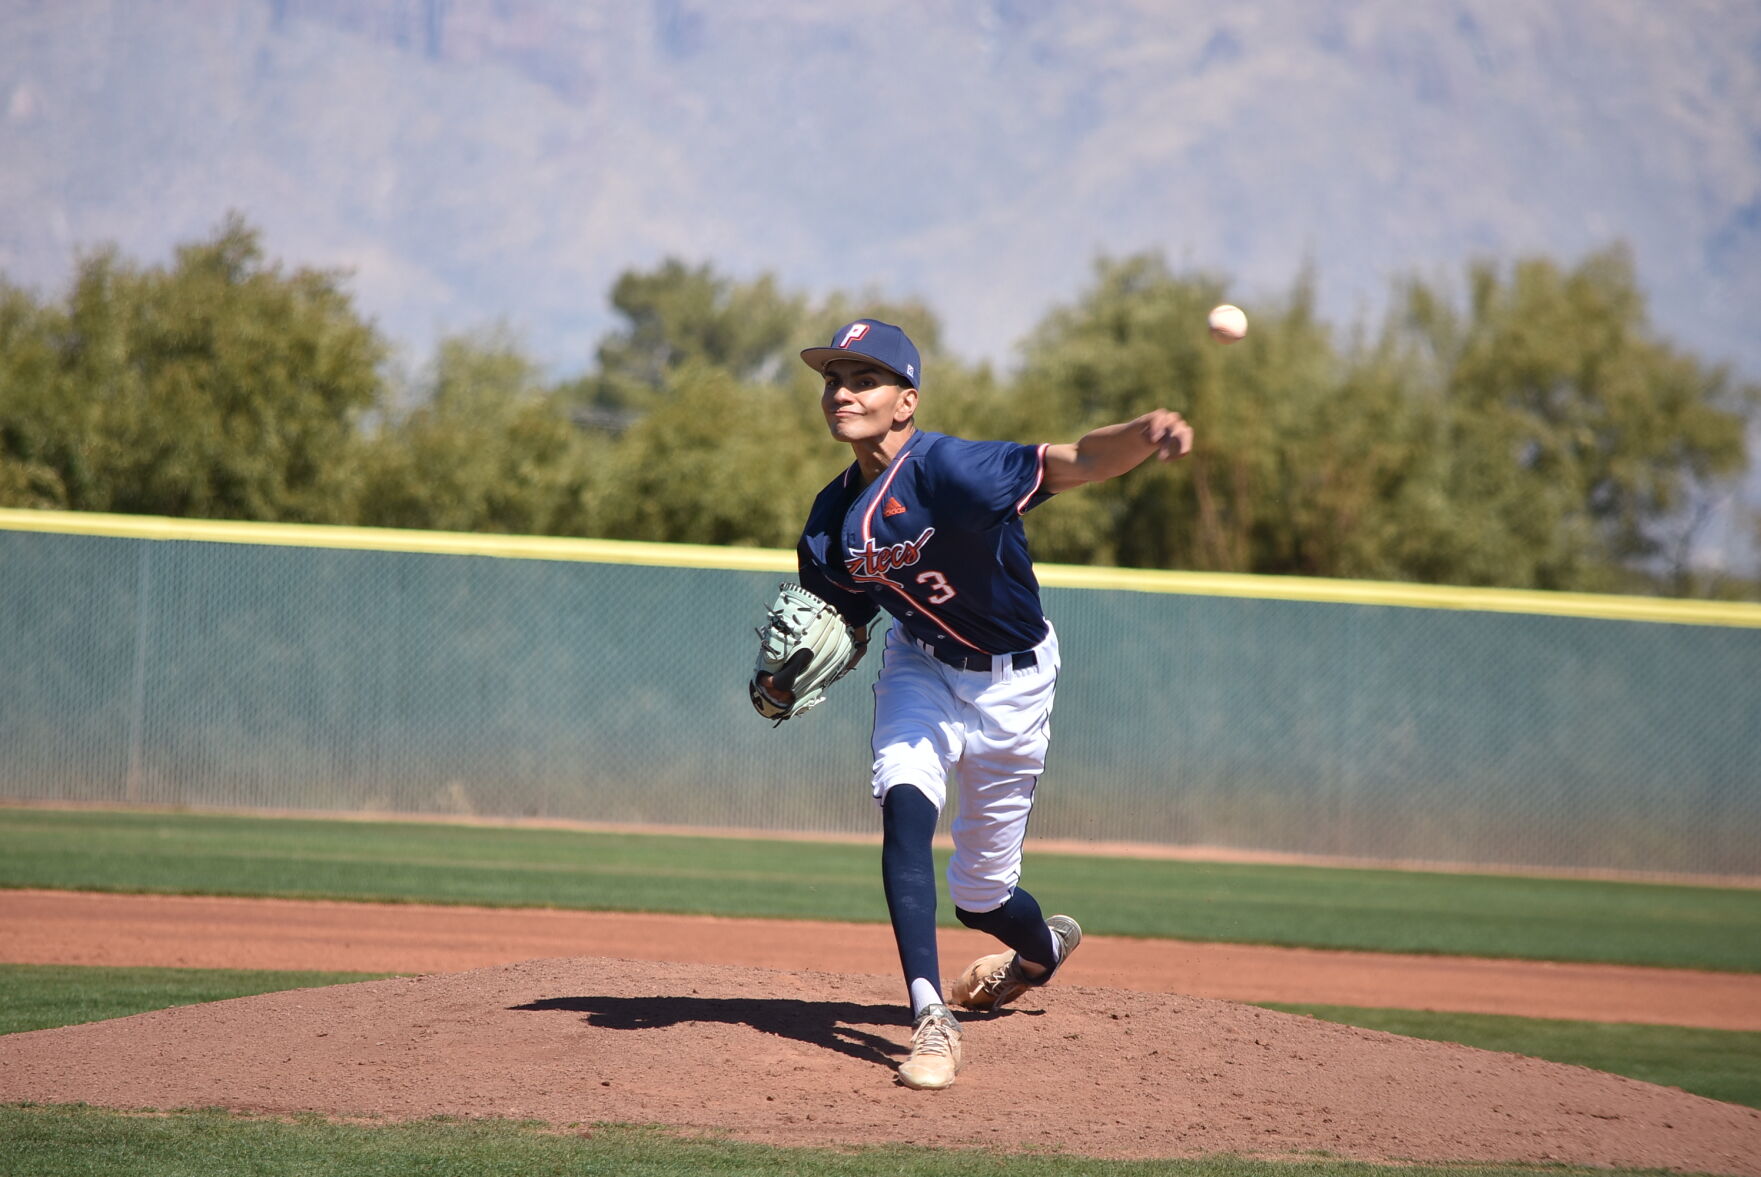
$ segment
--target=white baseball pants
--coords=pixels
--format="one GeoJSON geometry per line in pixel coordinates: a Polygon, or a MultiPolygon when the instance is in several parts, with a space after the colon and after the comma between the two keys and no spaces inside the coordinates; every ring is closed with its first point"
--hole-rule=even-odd
{"type": "Polygon", "coordinates": [[[1016,670],[1009,655],[993,656],[991,671],[964,670],[947,665],[917,645],[895,624],[889,631],[875,688],[872,788],[878,804],[895,785],[916,785],[941,812],[946,804],[950,771],[958,782],[958,810],[951,828],[955,848],[948,872],[949,893],[957,907],[976,912],[990,911],[1006,901],[1019,881],[1024,840],[1037,781],[1044,768],[1059,661],[1057,637],[1052,629],[1035,651],[1037,665],[1016,670]]]}

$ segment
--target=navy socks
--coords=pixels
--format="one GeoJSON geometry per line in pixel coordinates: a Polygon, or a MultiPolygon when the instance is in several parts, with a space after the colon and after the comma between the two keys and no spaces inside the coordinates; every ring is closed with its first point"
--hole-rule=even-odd
{"type": "Polygon", "coordinates": [[[956,906],[956,916],[965,926],[991,934],[1016,952],[1023,960],[1052,969],[1057,964],[1057,951],[1051,930],[1047,927],[1039,905],[1030,893],[1018,886],[1005,903],[989,912],[971,912],[956,906]]]}
{"type": "MultiPolygon", "coordinates": [[[[915,786],[901,785],[888,790],[883,805],[882,871],[884,890],[896,944],[915,1015],[926,1003],[942,1001],[935,923],[936,883],[932,844],[939,814],[934,805],[915,786]]],[[[1018,886],[1000,907],[984,913],[955,908],[961,924],[991,934],[1026,961],[1051,969],[1058,963],[1055,940],[1033,895],[1018,886]]]]}
{"type": "Polygon", "coordinates": [[[939,811],[918,788],[902,784],[887,791],[883,805],[883,843],[881,860],[884,890],[895,939],[915,1015],[930,1001],[941,1002],[935,919],[936,885],[932,843],[939,811]]]}

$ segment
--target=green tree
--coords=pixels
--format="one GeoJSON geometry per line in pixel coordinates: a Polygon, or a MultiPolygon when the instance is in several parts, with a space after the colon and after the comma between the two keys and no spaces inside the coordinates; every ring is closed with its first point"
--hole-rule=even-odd
{"type": "MultiPolygon", "coordinates": [[[[1404,284],[1379,336],[1341,351],[1315,313],[1311,279],[1303,274],[1276,304],[1257,307],[1248,340],[1224,349],[1204,338],[1204,314],[1224,293],[1214,278],[1174,274],[1153,254],[1100,262],[1092,288],[1042,323],[1012,396],[1003,400],[1007,435],[1058,441],[1162,403],[1187,413],[1200,432],[1190,459],[1061,497],[1029,517],[1036,549],[1044,558],[1123,565],[1584,590],[1654,588],[1658,560],[1683,550],[1686,532],[1705,517],[1694,498],[1718,493],[1745,465],[1743,434],[1757,391],[1676,351],[1651,332],[1628,257],[1615,248],[1566,271],[1546,259],[1521,260],[1506,277],[1489,264],[1470,267],[1468,306],[1458,311],[1440,289],[1416,280],[1404,284]]],[[[1678,567],[1671,591],[1692,587],[1678,567]]]]}
{"type": "Polygon", "coordinates": [[[769,274],[746,282],[674,259],[620,276],[611,297],[624,323],[605,338],[589,376],[551,388],[505,334],[446,339],[408,408],[393,407],[382,375],[383,343],[355,313],[338,275],[268,263],[256,232],[235,215],[164,268],[139,268],[107,248],[82,259],[64,303],[49,305],[0,282],[0,503],[88,510],[790,546],[812,496],[849,458],[826,438],[814,377],[796,354],[864,315],[904,325],[925,357],[919,425],[965,436],[1058,442],[1162,404],[1187,412],[1201,435],[1192,457],[1060,497],[1029,517],[1037,554],[1069,562],[1586,590],[1739,592],[1686,564],[1695,531],[1743,472],[1761,390],[1676,350],[1652,331],[1629,255],[1615,247],[1567,268],[1546,259],[1469,266],[1462,304],[1439,282],[1402,281],[1381,330],[1341,346],[1316,313],[1312,275],[1300,273],[1286,295],[1255,306],[1248,340],[1225,349],[1205,336],[1204,312],[1226,293],[1217,276],[1175,273],[1155,254],[1098,261],[1091,287],[1044,319],[1015,378],[959,361],[924,302],[837,291],[816,299],[781,289],[769,274]]]}
{"type": "Polygon", "coordinates": [[[1735,381],[1727,368],[1706,366],[1656,337],[1627,251],[1618,247],[1593,254],[1571,269],[1541,258],[1522,259],[1506,269],[1485,262],[1470,266],[1464,310],[1426,281],[1406,283],[1389,328],[1425,361],[1412,383],[1437,409],[1426,494],[1449,507],[1448,515],[1432,509],[1413,530],[1408,565],[1419,578],[1554,589],[1607,590],[1653,587],[1661,568],[1675,592],[1691,583],[1681,557],[1693,530],[1705,520],[1704,498],[1731,484],[1746,466],[1745,426],[1761,391],[1735,381]]]}
{"type": "Polygon", "coordinates": [[[984,370],[965,368],[943,351],[941,326],[933,311],[919,300],[895,300],[872,291],[861,294],[835,291],[816,301],[801,293],[782,290],[770,273],[745,282],[720,273],[707,263],[693,265],[672,257],[650,270],[628,270],[615,281],[610,302],[623,321],[598,345],[596,370],[565,387],[564,392],[582,404],[628,410],[624,422],[656,404],[656,398],[672,390],[674,377],[691,367],[717,369],[740,383],[804,385],[813,378],[797,358],[801,348],[822,344],[839,325],[859,317],[873,317],[903,325],[935,371],[936,388],[963,386],[967,377],[984,370]]]}
{"type": "Polygon", "coordinates": [[[255,520],[328,521],[348,516],[353,499],[352,462],[358,417],[379,399],[382,343],[356,314],[336,274],[302,269],[287,273],[265,260],[257,232],[234,215],[208,240],[179,248],[171,268],[136,268],[107,248],[81,260],[66,306],[11,334],[1,363],[20,380],[8,399],[8,446],[33,463],[27,481],[71,509],[255,520]]]}
{"type": "Polygon", "coordinates": [[[829,438],[818,406],[819,379],[798,359],[800,349],[824,343],[840,324],[864,315],[902,324],[918,343],[929,375],[922,420],[931,429],[979,425],[998,390],[987,369],[965,366],[942,351],[940,323],[923,303],[835,292],[817,300],[780,289],[769,275],[744,283],[716,273],[708,264],[693,267],[671,259],[652,271],[625,273],[614,287],[613,302],[626,321],[599,347],[600,370],[564,390],[617,434],[598,483],[604,489],[592,521],[595,535],[640,540],[793,547],[812,496],[850,460],[829,438]]]}
{"type": "Polygon", "coordinates": [[[0,283],[0,507],[63,508],[68,504],[63,471],[78,457],[76,426],[60,378],[56,347],[63,333],[60,316],[22,291],[0,283]]]}
{"type": "Polygon", "coordinates": [[[722,370],[740,381],[775,381],[785,371],[787,346],[798,328],[805,307],[802,297],[781,292],[769,274],[744,283],[716,273],[707,263],[693,267],[671,257],[650,271],[625,271],[614,284],[610,302],[625,322],[603,340],[597,351],[597,370],[567,389],[575,400],[604,409],[644,410],[670,385],[672,375],[690,365],[708,365],[722,370]]]}
{"type": "Polygon", "coordinates": [[[1149,254],[1097,262],[1095,283],[1075,304],[1054,311],[1039,327],[1012,397],[1011,435],[1026,440],[1070,441],[1091,428],[1164,406],[1184,412],[1200,432],[1193,456],[1168,465],[1151,462],[1129,476],[1061,496],[1030,516],[1030,533],[1041,557],[1062,561],[1225,571],[1265,571],[1331,574],[1336,555],[1325,516],[1350,513],[1366,495],[1371,472],[1360,460],[1371,439],[1338,410],[1339,360],[1313,309],[1311,282],[1300,278],[1283,305],[1258,307],[1248,339],[1227,349],[1210,340],[1204,324],[1208,308],[1223,300],[1222,282],[1208,275],[1175,275],[1159,257],[1149,254]],[[1329,447],[1316,436],[1323,422],[1333,442],[1329,447]],[[1291,509],[1304,503],[1307,520],[1291,509]]]}
{"type": "Polygon", "coordinates": [[[457,336],[442,340],[430,374],[407,411],[389,413],[364,447],[360,523],[378,526],[520,534],[587,534],[591,531],[596,469],[609,443],[598,435],[575,427],[561,397],[544,386],[536,367],[506,335],[492,332],[475,337],[457,336]]]}
{"type": "Polygon", "coordinates": [[[849,460],[828,439],[816,396],[804,392],[801,383],[741,383],[721,367],[698,362],[670,375],[656,406],[620,436],[606,468],[596,532],[604,537],[654,541],[793,548],[813,495],[849,460]]]}

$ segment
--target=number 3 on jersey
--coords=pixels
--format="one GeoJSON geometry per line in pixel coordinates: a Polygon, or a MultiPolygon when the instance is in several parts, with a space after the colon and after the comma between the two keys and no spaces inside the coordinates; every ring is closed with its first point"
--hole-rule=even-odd
{"type": "Polygon", "coordinates": [[[928,603],[940,605],[950,600],[956,595],[956,591],[941,573],[933,570],[926,570],[914,577],[917,583],[930,586],[933,590],[927,598],[928,603]]]}

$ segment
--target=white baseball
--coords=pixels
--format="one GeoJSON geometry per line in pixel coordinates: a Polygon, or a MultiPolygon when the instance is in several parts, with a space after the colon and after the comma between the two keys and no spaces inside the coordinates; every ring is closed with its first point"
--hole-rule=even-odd
{"type": "Polygon", "coordinates": [[[1224,343],[1233,343],[1243,338],[1247,331],[1247,319],[1243,311],[1234,305],[1224,304],[1211,309],[1208,318],[1209,328],[1212,335],[1217,341],[1224,343]]]}

